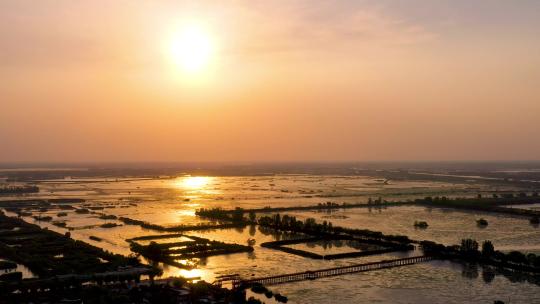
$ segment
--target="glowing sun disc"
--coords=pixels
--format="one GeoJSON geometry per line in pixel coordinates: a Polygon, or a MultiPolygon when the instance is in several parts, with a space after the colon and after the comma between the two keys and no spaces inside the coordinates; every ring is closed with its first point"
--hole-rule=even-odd
{"type": "Polygon", "coordinates": [[[206,68],[210,64],[214,49],[210,36],[201,26],[191,25],[183,28],[180,32],[173,36],[170,47],[170,54],[173,62],[187,72],[197,72],[206,68]]]}

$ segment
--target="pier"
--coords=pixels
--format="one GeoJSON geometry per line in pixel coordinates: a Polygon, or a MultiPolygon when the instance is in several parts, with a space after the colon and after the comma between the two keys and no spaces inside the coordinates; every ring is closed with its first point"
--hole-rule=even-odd
{"type": "Polygon", "coordinates": [[[327,277],[377,270],[396,267],[411,265],[432,260],[434,257],[426,256],[418,256],[416,257],[412,257],[381,261],[331,268],[287,274],[243,280],[239,279],[232,282],[234,288],[251,284],[258,283],[265,285],[269,285],[317,279],[327,277]]]}

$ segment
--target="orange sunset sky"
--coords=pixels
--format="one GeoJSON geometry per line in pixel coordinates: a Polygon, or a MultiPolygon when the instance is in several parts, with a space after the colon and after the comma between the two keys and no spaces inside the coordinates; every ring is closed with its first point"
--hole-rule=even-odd
{"type": "Polygon", "coordinates": [[[121,1],[22,1],[0,1],[0,162],[21,161],[307,161],[383,160],[534,160],[540,157],[540,1],[121,1]]]}

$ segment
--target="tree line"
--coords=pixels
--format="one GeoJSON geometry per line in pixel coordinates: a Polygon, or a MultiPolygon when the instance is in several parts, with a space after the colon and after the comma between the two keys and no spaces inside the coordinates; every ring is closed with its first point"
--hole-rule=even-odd
{"type": "Polygon", "coordinates": [[[540,256],[533,253],[525,254],[518,251],[513,251],[505,253],[495,249],[491,241],[487,240],[480,245],[476,240],[468,238],[462,240],[460,245],[447,246],[430,241],[422,241],[420,244],[425,254],[450,259],[454,258],[461,260],[511,268],[524,271],[540,273],[540,256]]]}

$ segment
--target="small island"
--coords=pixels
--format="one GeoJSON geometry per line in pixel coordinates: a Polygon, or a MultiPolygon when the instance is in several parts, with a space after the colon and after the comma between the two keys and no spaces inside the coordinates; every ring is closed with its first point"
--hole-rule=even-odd
{"type": "Polygon", "coordinates": [[[415,221],[414,226],[416,228],[424,229],[428,228],[429,225],[428,224],[426,221],[415,221]]]}
{"type": "Polygon", "coordinates": [[[488,226],[488,221],[483,218],[481,218],[476,221],[478,227],[484,228],[488,226]]]}

